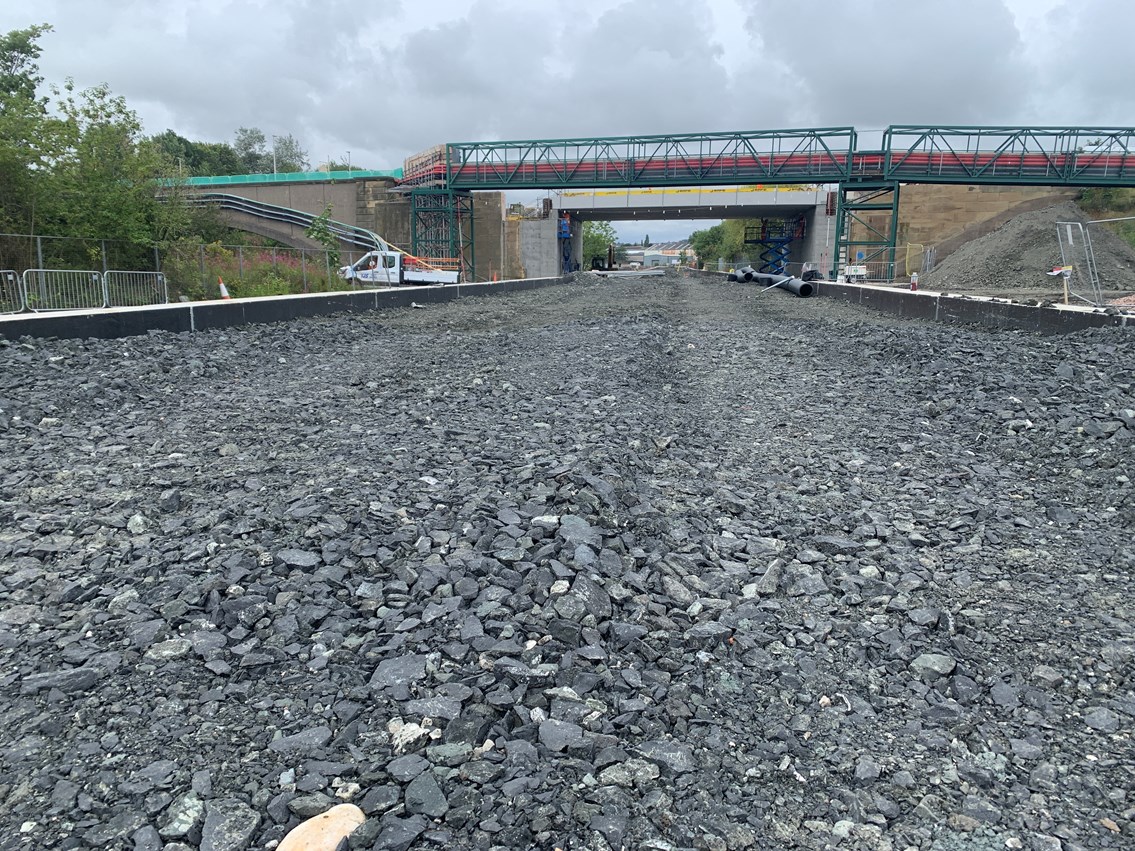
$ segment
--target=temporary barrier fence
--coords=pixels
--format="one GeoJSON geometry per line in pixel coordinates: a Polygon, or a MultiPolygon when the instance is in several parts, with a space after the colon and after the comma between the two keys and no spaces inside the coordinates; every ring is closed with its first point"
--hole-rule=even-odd
{"type": "Polygon", "coordinates": [[[105,308],[109,306],[105,279],[100,272],[89,270],[62,270],[30,269],[23,272],[22,281],[26,308],[35,312],[105,308]]]}
{"type": "Polygon", "coordinates": [[[1072,297],[1093,305],[1100,305],[1104,302],[1101,285],[1090,235],[1081,222],[1057,221],[1056,226],[1062,261],[1062,267],[1053,270],[1050,274],[1063,276],[1066,304],[1072,297]]]}
{"type": "Polygon", "coordinates": [[[895,278],[895,262],[887,260],[867,260],[845,265],[842,269],[840,275],[840,280],[850,283],[867,283],[892,282],[895,278]]]}
{"type": "Polygon", "coordinates": [[[0,270],[0,314],[15,313],[21,312],[25,307],[23,290],[19,275],[13,270],[0,270]]]}
{"type": "Polygon", "coordinates": [[[168,286],[164,273],[112,270],[104,273],[108,304],[112,307],[163,304],[168,302],[168,286]]]}
{"type": "Polygon", "coordinates": [[[26,309],[35,312],[70,310],[87,310],[114,307],[154,305],[168,303],[168,285],[163,273],[113,270],[102,273],[91,270],[62,270],[28,269],[19,277],[12,271],[0,271],[0,313],[15,313],[26,309]]]}

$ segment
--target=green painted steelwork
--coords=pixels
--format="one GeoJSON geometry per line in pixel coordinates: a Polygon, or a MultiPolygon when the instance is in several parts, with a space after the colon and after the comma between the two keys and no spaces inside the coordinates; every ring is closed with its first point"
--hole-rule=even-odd
{"type": "Polygon", "coordinates": [[[473,199],[471,193],[437,188],[418,187],[410,191],[411,211],[411,255],[426,259],[457,259],[460,263],[460,269],[466,281],[476,281],[475,263],[473,199]]]}
{"type": "Polygon", "coordinates": [[[978,185],[1135,186],[1135,128],[1097,127],[952,127],[893,125],[885,130],[884,145],[886,152],[885,176],[887,180],[923,183],[954,183],[978,185]]]}
{"type": "Polygon", "coordinates": [[[832,259],[831,280],[837,279],[841,265],[867,265],[870,271],[869,277],[879,280],[893,280],[898,226],[898,212],[900,189],[898,182],[861,182],[840,185],[836,216],[835,252],[832,259]]]}
{"type": "Polygon", "coordinates": [[[451,189],[495,189],[710,185],[841,182],[851,177],[851,156],[855,146],[855,130],[849,127],[835,128],[572,139],[452,143],[447,145],[445,170],[451,189]]]}
{"type": "Polygon", "coordinates": [[[366,179],[389,179],[400,180],[402,176],[402,168],[388,170],[363,170],[359,169],[327,172],[323,171],[268,174],[256,174],[190,177],[182,179],[169,179],[162,182],[166,185],[183,185],[197,187],[208,187],[255,184],[268,184],[306,182],[329,182],[366,179]]]}
{"type": "Polygon", "coordinates": [[[1135,128],[1097,127],[968,127],[893,125],[885,130],[881,149],[857,150],[857,131],[851,127],[640,136],[449,143],[443,158],[425,159],[420,171],[405,176],[408,182],[471,190],[700,186],[743,184],[844,183],[851,180],[1017,185],[1088,186],[1135,186],[1135,128]]]}

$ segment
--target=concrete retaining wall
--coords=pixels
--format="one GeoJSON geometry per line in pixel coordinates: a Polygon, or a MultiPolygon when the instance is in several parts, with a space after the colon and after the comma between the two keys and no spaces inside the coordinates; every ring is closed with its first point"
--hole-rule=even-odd
{"type": "Polygon", "coordinates": [[[1088,307],[1043,307],[1012,303],[1004,300],[974,297],[965,297],[823,281],[817,283],[817,295],[887,312],[905,318],[929,321],[979,325],[1007,329],[1032,331],[1051,334],[1064,333],[1097,327],[1124,326],[1135,328],[1135,315],[1111,314],[1088,307]]]}
{"type": "MultiPolygon", "coordinates": [[[[978,325],[1051,334],[1066,333],[1090,328],[1115,326],[1135,329],[1135,315],[1111,314],[1089,307],[1043,307],[1012,303],[998,299],[944,295],[928,291],[911,292],[899,289],[822,281],[815,281],[816,296],[830,298],[916,320],[978,325]]],[[[724,273],[708,271],[691,271],[700,278],[724,280],[724,273]]],[[[777,293],[783,298],[788,293],[777,293]]],[[[761,286],[754,283],[747,286],[761,286]]]]}
{"type": "Polygon", "coordinates": [[[110,339],[145,334],[151,331],[190,332],[229,328],[244,325],[290,321],[299,318],[410,307],[414,304],[435,304],[470,297],[527,291],[569,282],[571,278],[550,277],[541,279],[509,280],[501,282],[428,287],[408,287],[396,289],[183,303],[132,308],[19,315],[0,317],[0,338],[15,339],[26,336],[46,338],[95,338],[110,339]]]}
{"type": "Polygon", "coordinates": [[[558,220],[552,217],[545,219],[520,220],[519,225],[519,244],[521,264],[527,277],[536,278],[555,276],[560,273],[560,247],[558,243],[558,220]]]}

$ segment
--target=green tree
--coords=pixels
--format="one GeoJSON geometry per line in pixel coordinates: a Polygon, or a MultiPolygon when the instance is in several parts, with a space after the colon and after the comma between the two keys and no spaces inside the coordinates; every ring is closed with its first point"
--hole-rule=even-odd
{"type": "Polygon", "coordinates": [[[598,261],[605,265],[607,260],[608,247],[617,243],[617,234],[612,223],[604,221],[584,221],[583,226],[583,252],[582,256],[583,268],[591,268],[594,261],[598,261]]]}
{"type": "Polygon", "coordinates": [[[47,113],[47,99],[37,96],[38,85],[41,81],[35,61],[42,53],[36,39],[52,29],[46,24],[9,32],[0,38],[0,230],[21,233],[34,231],[43,200],[49,198],[48,179],[60,147],[61,122],[47,113]]]}
{"type": "Polygon", "coordinates": [[[227,143],[213,143],[192,141],[170,130],[151,138],[151,140],[176,166],[175,174],[179,176],[210,176],[240,174],[245,173],[245,166],[233,148],[227,143]]]}
{"type": "Polygon", "coordinates": [[[248,128],[242,127],[238,130],[232,147],[248,173],[296,172],[305,170],[309,167],[308,154],[292,134],[272,138],[271,146],[262,130],[256,127],[248,128]]]}
{"type": "Polygon", "coordinates": [[[232,146],[226,143],[218,143],[196,142],[195,149],[194,169],[196,174],[204,176],[233,175],[243,173],[243,165],[232,146]]]}
{"type": "MultiPolygon", "coordinates": [[[[122,97],[114,96],[105,85],[78,92],[70,80],[50,97],[38,96],[39,78],[35,60],[41,54],[36,39],[51,29],[45,25],[0,36],[0,230],[23,234],[86,238],[44,243],[59,255],[45,258],[47,262],[90,268],[99,258],[102,241],[114,245],[113,262],[121,268],[148,268],[153,261],[153,248],[216,230],[208,214],[192,209],[183,201],[181,187],[165,185],[169,175],[177,173],[177,157],[192,154],[194,144],[171,133],[160,140],[141,138],[141,123],[122,97]]],[[[31,263],[21,248],[20,257],[0,258],[0,265],[8,268],[31,263]]]]}
{"type": "Polygon", "coordinates": [[[0,99],[5,100],[10,97],[29,99],[35,99],[37,87],[43,80],[38,74],[37,60],[42,53],[37,41],[41,36],[54,31],[49,24],[41,24],[18,30],[13,30],[0,37],[0,99]]]}
{"type": "Polygon", "coordinates": [[[233,147],[247,173],[270,173],[272,169],[272,162],[271,155],[267,149],[267,141],[264,133],[258,128],[250,128],[240,127],[236,132],[233,147]]]}
{"type": "Polygon", "coordinates": [[[98,240],[121,240],[147,249],[154,244],[156,223],[164,222],[166,227],[175,227],[168,201],[164,204],[158,199],[158,181],[171,173],[172,165],[155,146],[141,144],[141,122],[122,97],[113,95],[104,84],[76,93],[69,79],[59,96],[56,108],[63,122],[61,137],[63,142],[50,176],[53,203],[45,211],[43,224],[55,233],[98,240]]]}
{"type": "Polygon", "coordinates": [[[339,241],[330,228],[332,206],[328,203],[320,215],[313,220],[311,224],[305,231],[305,235],[324,246],[328,253],[328,265],[333,269],[337,269],[340,264],[339,241]]]}
{"type": "Polygon", "coordinates": [[[308,171],[309,165],[308,154],[291,134],[273,138],[273,149],[276,171],[283,173],[308,171]]]}
{"type": "Polygon", "coordinates": [[[706,264],[712,264],[720,257],[724,256],[722,250],[724,239],[724,228],[722,223],[706,229],[693,232],[690,237],[691,244],[699,260],[699,264],[704,268],[706,264]]]}
{"type": "Polygon", "coordinates": [[[744,241],[745,227],[754,224],[756,220],[727,220],[706,230],[695,231],[690,237],[690,242],[702,265],[713,265],[720,258],[724,258],[728,264],[744,258],[747,253],[744,241]]]}

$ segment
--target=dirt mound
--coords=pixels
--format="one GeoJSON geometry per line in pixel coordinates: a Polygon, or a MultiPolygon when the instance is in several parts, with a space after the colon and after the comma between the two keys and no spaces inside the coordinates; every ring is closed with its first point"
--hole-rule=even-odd
{"type": "MultiPolygon", "coordinates": [[[[1090,217],[1074,203],[1066,202],[1016,216],[995,230],[960,247],[923,278],[925,289],[989,295],[1019,293],[1023,291],[1053,292],[1061,288],[1059,281],[1045,274],[1062,261],[1056,226],[1057,221],[1087,222],[1090,217]]],[[[1102,287],[1106,293],[1135,292],[1135,249],[1103,225],[1093,225],[1090,232],[1102,287]]],[[[1072,260],[1078,266],[1079,257],[1072,260]]]]}

